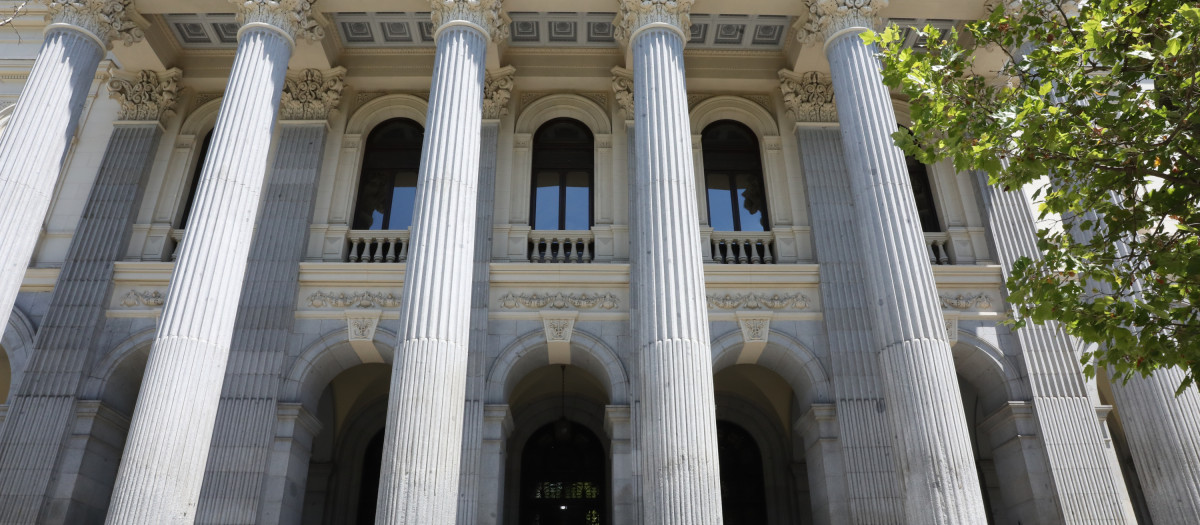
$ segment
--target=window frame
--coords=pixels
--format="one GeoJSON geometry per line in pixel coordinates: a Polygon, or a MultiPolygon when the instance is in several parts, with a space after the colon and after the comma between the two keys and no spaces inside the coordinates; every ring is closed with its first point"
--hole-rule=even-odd
{"type": "Polygon", "coordinates": [[[529,184],[530,189],[529,208],[529,224],[532,231],[575,231],[566,229],[567,205],[567,176],[572,173],[586,172],[588,193],[588,225],[586,231],[590,231],[595,225],[596,208],[595,135],[585,123],[570,117],[558,117],[539,124],[532,137],[530,150],[531,154],[529,184]],[[586,134],[590,140],[586,143],[580,142],[578,147],[572,147],[563,143],[549,143],[550,149],[558,151],[587,151],[586,169],[582,161],[578,167],[546,166],[539,166],[539,150],[545,152],[546,143],[539,144],[539,135],[549,126],[566,122],[571,123],[586,134]],[[557,228],[553,230],[537,229],[537,204],[539,175],[544,173],[554,173],[558,178],[557,191],[558,207],[557,228]]]}

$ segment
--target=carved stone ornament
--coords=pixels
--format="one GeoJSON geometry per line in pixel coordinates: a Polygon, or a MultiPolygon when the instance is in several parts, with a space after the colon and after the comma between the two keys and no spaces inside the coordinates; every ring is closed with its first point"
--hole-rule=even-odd
{"type": "Polygon", "coordinates": [[[952,345],[958,341],[958,319],[954,317],[944,317],[945,326],[948,342],[952,345]]]}
{"type": "Polygon", "coordinates": [[[503,13],[501,0],[431,0],[431,16],[434,28],[440,28],[445,24],[455,20],[467,21],[484,29],[492,40],[499,43],[505,41],[509,38],[509,27],[510,21],[507,15],[503,13]]]}
{"type": "Polygon", "coordinates": [[[620,0],[620,9],[613,22],[614,30],[614,36],[618,42],[629,44],[629,37],[638,29],[646,25],[654,23],[663,23],[676,27],[682,33],[685,43],[691,33],[690,10],[694,0],[620,0]]]}
{"type": "Polygon", "coordinates": [[[101,40],[110,50],[112,41],[120,40],[129,46],[141,41],[144,37],[143,31],[133,21],[130,16],[133,6],[133,0],[47,0],[48,13],[46,20],[52,23],[68,24],[85,29],[101,40]]]}
{"type": "Polygon", "coordinates": [[[163,306],[165,298],[162,293],[158,291],[146,291],[130,290],[123,298],[121,302],[123,306],[132,308],[137,306],[158,307],[163,306]]]}
{"type": "Polygon", "coordinates": [[[366,292],[340,293],[319,291],[308,296],[307,300],[309,307],[320,308],[398,308],[400,304],[400,298],[391,293],[373,292],[366,292]]]}
{"type": "Polygon", "coordinates": [[[743,309],[757,310],[762,309],[774,310],[787,309],[807,309],[810,303],[810,298],[799,292],[791,294],[783,295],[777,293],[769,295],[768,294],[752,293],[734,295],[728,294],[721,295],[713,294],[707,294],[708,309],[724,309],[728,310],[743,309]]]}
{"type": "Polygon", "coordinates": [[[879,13],[888,6],[889,0],[805,0],[810,13],[807,22],[797,33],[797,38],[804,44],[823,42],[838,31],[851,27],[876,28],[881,26],[882,20],[879,13]]]}
{"type": "Polygon", "coordinates": [[[619,298],[611,293],[596,294],[580,293],[555,293],[545,294],[518,294],[508,293],[499,299],[501,307],[509,309],[521,308],[542,309],[548,308],[559,309],[573,308],[580,309],[590,309],[595,308],[611,310],[619,307],[619,298]]]}
{"type": "Polygon", "coordinates": [[[380,363],[384,362],[374,343],[374,337],[383,312],[379,310],[365,309],[363,310],[349,310],[345,311],[347,326],[348,339],[352,348],[364,363],[380,363]]]}
{"type": "Polygon", "coordinates": [[[837,122],[837,114],[832,83],[828,75],[815,71],[811,71],[795,74],[786,70],[780,70],[779,75],[781,92],[789,115],[799,122],[837,122]]]}
{"type": "Polygon", "coordinates": [[[281,97],[281,119],[286,120],[326,120],[339,104],[346,70],[342,66],[323,72],[316,69],[306,69],[294,75],[287,75],[281,97]]]}
{"type": "Polygon", "coordinates": [[[322,39],[324,35],[324,30],[313,17],[312,7],[316,0],[229,0],[237,9],[237,20],[240,24],[263,23],[282,29],[294,40],[304,38],[316,41],[322,39]]]}
{"type": "Polygon", "coordinates": [[[494,71],[486,71],[483,102],[483,119],[498,119],[502,116],[508,114],[507,105],[511,96],[511,91],[514,85],[515,67],[507,66],[494,71]]]}
{"type": "Polygon", "coordinates": [[[108,85],[111,97],[118,101],[121,107],[118,116],[118,120],[137,121],[158,121],[173,115],[179,89],[177,82],[182,73],[177,67],[161,73],[147,70],[134,74],[118,71],[108,85]]]}
{"type": "Polygon", "coordinates": [[[938,295],[943,308],[962,310],[966,310],[974,308],[985,309],[990,308],[992,303],[992,299],[990,295],[983,293],[975,294],[959,294],[954,296],[946,295],[938,295]]]}
{"type": "Polygon", "coordinates": [[[634,84],[632,72],[619,66],[612,69],[612,87],[617,104],[626,119],[634,119],[634,84]]]}
{"type": "Polygon", "coordinates": [[[739,318],[738,320],[743,336],[744,341],[749,342],[767,342],[770,323],[770,318],[766,317],[750,317],[748,318],[739,318]]]}

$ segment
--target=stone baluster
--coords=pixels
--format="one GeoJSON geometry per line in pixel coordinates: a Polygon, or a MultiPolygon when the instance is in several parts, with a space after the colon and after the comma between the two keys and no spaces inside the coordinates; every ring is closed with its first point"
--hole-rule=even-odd
{"type": "Polygon", "coordinates": [[[113,40],[123,40],[127,45],[142,40],[142,31],[130,19],[133,0],[48,0],[48,23],[44,33],[42,45],[6,127],[0,135],[0,326],[7,322],[39,235],[64,158],[75,134],[80,116],[100,61],[113,40]]]}
{"type": "MultiPolygon", "coordinates": [[[[863,306],[866,302],[866,274],[859,247],[859,238],[833,94],[833,86],[827,76],[816,72],[807,72],[797,75],[784,71],[780,73],[781,88],[789,112],[798,122],[795,131],[808,190],[809,205],[813,223],[813,239],[820,265],[820,289],[825,328],[829,342],[836,399],[837,422],[848,493],[841,497],[831,494],[834,499],[846,502],[851,521],[857,523],[900,523],[905,521],[894,464],[891,437],[893,430],[886,413],[878,363],[873,351],[872,320],[863,306]]],[[[837,516],[822,516],[827,524],[837,521],[837,516]]]]}
{"type": "Polygon", "coordinates": [[[323,32],[311,17],[311,2],[235,1],[241,26],[231,73],[200,179],[187,230],[172,275],[157,334],[150,353],[109,510],[108,523],[123,524],[190,522],[195,514],[216,418],[264,177],[287,66],[297,37],[320,39],[323,32]]]}
{"type": "Polygon", "coordinates": [[[497,0],[432,0],[436,48],[411,235],[411,245],[401,300],[400,335],[390,387],[377,511],[377,524],[451,524],[456,518],[467,372],[471,306],[472,257],[463,257],[474,249],[485,65],[489,37],[503,40],[508,27],[497,0]]]}
{"type": "Polygon", "coordinates": [[[823,44],[831,70],[839,123],[862,248],[862,257],[868,282],[866,297],[871,317],[888,412],[894,427],[894,444],[905,503],[906,523],[982,523],[986,520],[962,402],[940,306],[902,152],[894,144],[890,135],[897,130],[894,111],[873,50],[864,44],[859,35],[878,24],[878,11],[887,5],[887,0],[809,2],[810,18],[800,33],[803,40],[823,44]]]}
{"type": "Polygon", "coordinates": [[[328,117],[339,101],[345,69],[339,68],[328,71],[308,69],[287,77],[282,94],[280,136],[261,214],[254,235],[231,344],[229,359],[196,520],[202,523],[278,523],[283,501],[261,497],[276,431],[277,398],[294,318],[288,312],[293,311],[299,287],[299,264],[303,258],[324,151],[328,117]]]}
{"type": "MultiPolygon", "coordinates": [[[[179,69],[163,72],[143,71],[136,75],[119,73],[109,84],[110,94],[120,102],[121,108],[101,164],[63,264],[47,313],[37,334],[30,363],[13,399],[0,438],[0,520],[6,523],[41,523],[47,519],[46,512],[69,517],[79,515],[75,509],[50,510],[43,504],[56,466],[66,460],[59,457],[76,411],[76,402],[82,383],[94,360],[93,344],[104,325],[105,313],[113,286],[112,278],[114,262],[121,256],[129,238],[132,224],[162,132],[161,119],[170,115],[177,96],[179,69]]],[[[51,509],[70,504],[69,496],[50,502],[51,509]]]]}
{"type": "Polygon", "coordinates": [[[631,289],[639,307],[631,312],[638,366],[638,390],[641,400],[636,433],[641,449],[642,501],[644,522],[658,524],[691,524],[720,523],[722,518],[709,328],[705,294],[682,48],[689,35],[691,0],[622,0],[616,20],[618,38],[631,48],[635,97],[637,221],[634,225],[631,289]]]}

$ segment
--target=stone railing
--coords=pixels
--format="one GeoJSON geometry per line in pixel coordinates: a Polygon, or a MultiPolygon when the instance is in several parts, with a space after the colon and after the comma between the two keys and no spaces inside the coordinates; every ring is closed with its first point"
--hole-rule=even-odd
{"type": "Polygon", "coordinates": [[[358,263],[405,262],[408,256],[410,231],[406,230],[351,230],[347,232],[347,239],[349,243],[349,249],[347,253],[347,262],[358,263]]]}
{"type": "Polygon", "coordinates": [[[528,261],[538,263],[591,263],[594,256],[594,237],[592,231],[562,230],[534,230],[529,233],[528,250],[528,261]]]}
{"type": "Polygon", "coordinates": [[[727,264],[776,264],[777,258],[774,234],[770,232],[735,232],[713,231],[706,247],[702,254],[706,263],[727,264]]]}
{"type": "Polygon", "coordinates": [[[171,261],[175,261],[178,255],[179,250],[186,231],[183,229],[172,229],[169,235],[173,241],[173,245],[170,258],[171,261]]]}
{"type": "Polygon", "coordinates": [[[956,264],[948,250],[950,242],[949,234],[944,232],[923,232],[931,264],[936,265],[941,265],[956,264]]]}

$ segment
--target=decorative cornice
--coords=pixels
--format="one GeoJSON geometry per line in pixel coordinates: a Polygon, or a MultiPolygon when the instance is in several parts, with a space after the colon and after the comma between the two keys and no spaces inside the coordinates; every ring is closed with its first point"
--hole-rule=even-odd
{"type": "Polygon", "coordinates": [[[66,24],[84,29],[99,39],[107,49],[111,49],[111,43],[116,40],[122,40],[127,47],[141,41],[144,37],[144,33],[131,18],[133,7],[133,0],[47,0],[48,10],[47,21],[53,24],[66,24]]]}
{"type": "Polygon", "coordinates": [[[946,295],[938,295],[943,308],[962,310],[967,310],[973,308],[985,309],[990,308],[993,300],[991,296],[985,293],[965,294],[959,294],[954,296],[946,295]]]}
{"type": "Polygon", "coordinates": [[[164,303],[164,295],[159,291],[146,291],[130,290],[122,299],[121,304],[126,307],[146,306],[151,307],[161,307],[164,303]]]}
{"type": "Polygon", "coordinates": [[[506,66],[495,71],[486,71],[483,101],[483,119],[498,119],[502,116],[508,114],[507,105],[511,96],[511,91],[514,85],[514,76],[516,69],[511,66],[506,66]]]}
{"type": "Polygon", "coordinates": [[[294,40],[302,38],[306,38],[314,41],[322,39],[324,35],[324,30],[314,18],[312,8],[316,0],[229,0],[237,9],[237,20],[240,24],[263,23],[280,29],[294,40]]]}
{"type": "Polygon", "coordinates": [[[685,43],[689,38],[691,25],[690,16],[690,9],[695,0],[620,0],[620,10],[614,20],[614,35],[617,41],[626,44],[630,43],[630,37],[639,29],[647,25],[656,23],[669,25],[677,29],[685,43]]]}
{"type": "Polygon", "coordinates": [[[594,294],[582,293],[560,293],[556,292],[545,294],[517,294],[509,293],[499,298],[500,306],[507,309],[513,309],[522,307],[536,309],[564,309],[568,308],[585,309],[597,308],[611,310],[618,308],[620,304],[620,299],[611,293],[598,293],[594,294]]]}
{"type": "Polygon", "coordinates": [[[612,69],[612,87],[616,101],[619,107],[626,119],[634,119],[634,84],[632,72],[618,66],[612,69]]]}
{"type": "Polygon", "coordinates": [[[874,29],[881,27],[882,21],[879,13],[888,6],[889,0],[805,0],[810,13],[807,22],[797,32],[797,37],[802,43],[807,44],[827,41],[832,36],[844,29],[855,27],[874,29]]]}
{"type": "Polygon", "coordinates": [[[144,70],[135,74],[118,70],[108,85],[110,96],[119,102],[120,108],[118,119],[129,121],[160,121],[174,114],[174,108],[179,92],[178,80],[181,76],[181,70],[173,68],[164,72],[144,70]]]}
{"type": "Polygon", "coordinates": [[[832,83],[828,75],[814,71],[810,71],[796,74],[786,70],[779,71],[780,87],[788,113],[791,117],[800,122],[837,122],[837,114],[832,83]]]}
{"type": "Polygon", "coordinates": [[[728,310],[745,309],[753,310],[764,309],[776,310],[792,308],[797,309],[807,309],[811,300],[805,295],[799,292],[785,295],[758,293],[752,293],[733,295],[727,294],[721,295],[707,294],[708,309],[724,309],[728,310]]]}
{"type": "Polygon", "coordinates": [[[498,43],[508,40],[510,19],[503,13],[501,0],[431,0],[431,16],[435,32],[439,30],[444,26],[455,21],[465,21],[480,27],[488,33],[488,37],[498,43]]]}
{"type": "Polygon", "coordinates": [[[343,80],[346,72],[345,68],[338,67],[330,70],[306,69],[287,77],[282,91],[280,116],[282,120],[326,120],[338,106],[344,85],[343,80]]]}
{"type": "Polygon", "coordinates": [[[400,304],[400,298],[391,293],[373,292],[353,292],[349,294],[345,293],[318,291],[308,296],[307,301],[310,308],[398,308],[400,304]]]}

